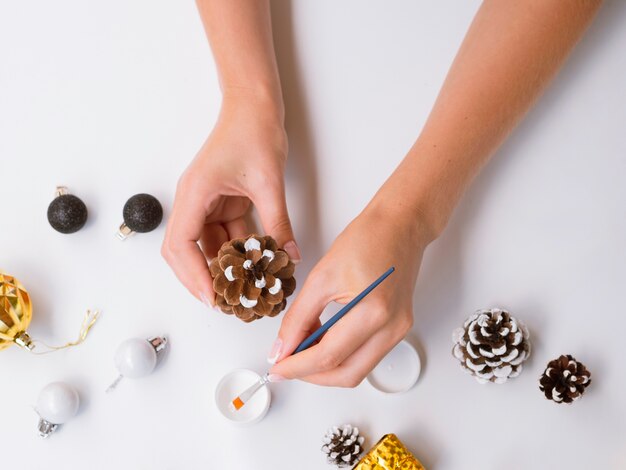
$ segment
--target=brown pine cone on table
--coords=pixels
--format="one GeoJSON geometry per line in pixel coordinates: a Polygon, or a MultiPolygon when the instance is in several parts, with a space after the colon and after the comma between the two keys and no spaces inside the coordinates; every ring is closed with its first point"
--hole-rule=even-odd
{"type": "Polygon", "coordinates": [[[591,384],[590,373],[585,366],[570,355],[561,355],[560,357],[549,362],[539,381],[539,387],[547,399],[552,400],[558,403],[571,403],[581,397],[586,388],[591,384]]]}
{"type": "Polygon", "coordinates": [[[294,292],[296,284],[294,276],[295,266],[285,251],[278,248],[276,241],[270,236],[251,235],[244,239],[235,239],[223,244],[216,257],[210,262],[210,270],[213,277],[213,286],[216,293],[216,304],[225,314],[234,314],[243,321],[250,322],[263,317],[274,317],[286,307],[286,298],[294,292]]]}
{"type": "Polygon", "coordinates": [[[465,321],[463,327],[454,331],[453,336],[454,345],[452,353],[459,361],[462,368],[467,372],[474,376],[479,383],[491,382],[501,384],[521,373],[523,362],[529,357],[531,349],[528,329],[518,320],[505,310],[496,308],[477,311],[465,321]]]}

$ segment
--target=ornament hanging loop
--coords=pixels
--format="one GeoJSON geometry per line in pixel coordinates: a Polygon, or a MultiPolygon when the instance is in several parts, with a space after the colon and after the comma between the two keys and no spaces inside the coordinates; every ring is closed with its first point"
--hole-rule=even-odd
{"type": "Polygon", "coordinates": [[[23,345],[17,340],[20,338],[16,338],[15,342],[19,345],[28,350],[33,354],[41,355],[76,346],[84,342],[87,337],[89,332],[98,319],[100,314],[99,310],[92,311],[88,309],[84,316],[78,338],[75,341],[69,342],[61,346],[52,346],[40,340],[31,340],[27,333],[23,333],[27,338],[28,342],[23,345]],[[48,350],[40,351],[34,351],[37,344],[43,345],[48,350]]]}
{"type": "Polygon", "coordinates": [[[120,374],[109,386],[105,391],[105,393],[110,393],[116,388],[123,378],[124,376],[120,374]]]}

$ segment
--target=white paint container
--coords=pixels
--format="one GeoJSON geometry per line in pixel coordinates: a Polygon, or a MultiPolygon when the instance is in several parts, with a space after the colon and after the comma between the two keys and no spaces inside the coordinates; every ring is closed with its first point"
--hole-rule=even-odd
{"type": "Polygon", "coordinates": [[[368,382],[375,388],[383,393],[390,394],[405,392],[412,388],[417,381],[421,371],[421,360],[415,348],[408,341],[403,340],[390,351],[372,371],[367,377],[368,382]]]}
{"type": "Polygon", "coordinates": [[[261,376],[252,370],[244,369],[236,369],[223,377],[217,385],[215,393],[215,398],[216,404],[221,414],[230,422],[237,425],[250,425],[261,421],[267,413],[269,409],[271,401],[271,395],[268,384],[261,388],[240,410],[234,411],[230,410],[230,405],[235,398],[251,385],[260,380],[261,376]]]}

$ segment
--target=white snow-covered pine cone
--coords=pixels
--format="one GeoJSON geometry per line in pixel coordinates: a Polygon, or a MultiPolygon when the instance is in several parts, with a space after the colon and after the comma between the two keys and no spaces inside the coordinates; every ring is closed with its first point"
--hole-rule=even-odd
{"type": "Polygon", "coordinates": [[[531,350],[528,328],[507,311],[499,308],[479,310],[467,319],[462,327],[455,330],[453,334],[454,347],[452,352],[464,370],[474,376],[479,383],[491,382],[501,384],[521,373],[523,362],[529,357],[531,350]]]}
{"type": "Polygon", "coordinates": [[[323,440],[322,452],[327,456],[327,462],[340,468],[352,467],[358,460],[363,451],[364,437],[359,435],[359,428],[346,424],[342,426],[334,426],[327,431],[323,440]]]}

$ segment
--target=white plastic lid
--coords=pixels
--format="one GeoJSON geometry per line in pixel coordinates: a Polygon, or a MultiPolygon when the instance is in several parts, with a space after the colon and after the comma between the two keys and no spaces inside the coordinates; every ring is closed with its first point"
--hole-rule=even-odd
{"type": "Polygon", "coordinates": [[[406,392],[416,383],[419,377],[421,369],[421,360],[415,348],[407,340],[403,340],[392,349],[370,373],[367,377],[368,383],[381,392],[390,394],[406,392]]]}

